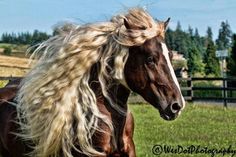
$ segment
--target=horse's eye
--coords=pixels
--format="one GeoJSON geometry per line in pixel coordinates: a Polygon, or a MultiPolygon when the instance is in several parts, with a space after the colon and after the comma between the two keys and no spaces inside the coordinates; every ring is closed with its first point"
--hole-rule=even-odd
{"type": "Polygon", "coordinates": [[[146,61],[148,65],[149,64],[154,64],[155,62],[154,61],[154,57],[153,56],[149,56],[146,61]]]}

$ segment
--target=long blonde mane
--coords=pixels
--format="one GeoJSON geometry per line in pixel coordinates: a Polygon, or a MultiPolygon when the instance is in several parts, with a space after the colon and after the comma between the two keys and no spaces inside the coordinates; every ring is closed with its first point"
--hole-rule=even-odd
{"type": "Polygon", "coordinates": [[[22,137],[33,142],[33,150],[31,155],[37,157],[57,157],[61,156],[68,157],[72,157],[72,149],[90,156],[100,155],[104,152],[99,152],[92,147],[92,136],[95,131],[102,131],[98,125],[98,121],[102,120],[113,130],[112,123],[108,121],[106,116],[100,113],[98,109],[95,94],[89,86],[90,73],[91,67],[98,62],[100,66],[98,78],[101,85],[103,94],[110,102],[113,107],[117,106],[109,96],[107,89],[107,80],[116,80],[125,85],[126,85],[123,71],[128,55],[129,46],[139,45],[143,44],[146,40],[161,34],[158,24],[153,19],[147,12],[139,8],[129,9],[128,13],[114,16],[110,22],[82,25],[84,26],[68,25],[62,28],[58,35],[52,37],[40,45],[35,52],[40,55],[37,63],[27,75],[24,79],[17,97],[18,103],[17,109],[19,122],[22,129],[22,137]],[[133,28],[138,29],[127,29],[124,24],[124,20],[133,28]],[[110,67],[108,63],[112,59],[114,59],[114,67],[110,67]],[[108,72],[107,69],[113,69],[108,72]],[[75,147],[75,140],[77,142],[75,147]]]}

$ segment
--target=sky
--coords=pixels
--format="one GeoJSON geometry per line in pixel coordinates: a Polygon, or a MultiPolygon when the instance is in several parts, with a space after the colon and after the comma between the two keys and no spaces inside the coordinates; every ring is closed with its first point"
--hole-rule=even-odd
{"type": "Polygon", "coordinates": [[[50,33],[55,25],[62,22],[74,22],[80,24],[97,22],[106,21],[110,19],[112,15],[124,12],[127,8],[139,6],[140,7],[145,7],[153,17],[163,21],[170,17],[171,21],[169,25],[170,29],[175,29],[178,21],[180,21],[183,30],[187,30],[189,25],[194,28],[198,28],[200,34],[205,36],[208,25],[213,28],[213,37],[217,38],[218,34],[218,30],[220,27],[220,23],[227,20],[231,27],[231,30],[236,33],[236,0],[0,0],[0,35],[4,32],[22,32],[29,31],[31,32],[36,29],[50,33]]]}

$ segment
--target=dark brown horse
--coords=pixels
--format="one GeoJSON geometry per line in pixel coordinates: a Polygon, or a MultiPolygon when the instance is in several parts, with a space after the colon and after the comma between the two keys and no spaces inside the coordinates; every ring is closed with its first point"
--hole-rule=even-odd
{"type": "Polygon", "coordinates": [[[16,121],[16,106],[14,106],[14,99],[18,90],[19,82],[20,84],[21,79],[18,79],[10,81],[9,82],[4,88],[0,89],[0,156],[5,157],[17,156],[21,157],[24,152],[26,152],[25,149],[24,143],[19,138],[14,135],[11,131],[17,132],[19,128],[19,126],[15,123],[16,121]]]}
{"type": "MultiPolygon", "coordinates": [[[[35,156],[45,157],[54,156],[61,156],[65,157],[74,156],[94,156],[135,157],[135,149],[133,139],[134,123],[132,114],[128,110],[127,102],[130,92],[133,91],[140,95],[149,103],[159,110],[161,116],[166,120],[174,120],[180,113],[184,106],[183,98],[177,80],[170,62],[169,53],[164,41],[165,30],[169,20],[165,22],[155,22],[146,11],[137,8],[129,10],[128,14],[114,17],[111,23],[99,25],[91,25],[76,29],[75,31],[62,30],[61,34],[64,35],[70,33],[70,36],[76,37],[76,47],[80,43],[78,48],[74,49],[73,45],[75,41],[67,37],[62,38],[50,39],[50,46],[53,39],[59,46],[59,39],[68,42],[69,47],[63,46],[63,49],[58,48],[54,50],[61,53],[58,54],[46,54],[24,79],[20,87],[6,87],[0,90],[0,98],[4,99],[8,101],[13,101],[18,91],[17,105],[15,106],[4,101],[0,105],[0,150],[3,157],[23,157],[27,153],[31,153],[35,156]],[[13,122],[18,120],[28,126],[28,130],[22,126],[13,122]],[[83,133],[83,123],[86,127],[91,125],[88,132],[83,133]],[[87,54],[88,50],[93,49],[96,47],[97,59],[92,50],[87,54]],[[24,135],[16,136],[11,133],[20,133],[24,135]],[[83,34],[79,39],[75,34],[83,34]],[[81,111],[80,115],[77,114],[76,110],[81,111]],[[89,143],[84,147],[87,139],[89,143]],[[69,52],[73,52],[71,56],[68,55],[69,52]],[[92,42],[88,36],[92,36],[92,42]],[[84,48],[87,51],[79,51],[84,48]],[[67,102],[65,108],[63,102],[67,102]],[[94,101],[96,106],[92,108],[94,101]],[[103,43],[98,45],[98,41],[103,43]],[[67,79],[72,80],[67,83],[67,79]],[[83,108],[78,108],[83,104],[83,108]],[[69,128],[69,132],[64,131],[69,128]],[[64,52],[68,53],[61,56],[64,52]],[[83,68],[88,68],[84,71],[83,72],[83,68]],[[18,111],[18,117],[15,115],[18,111]],[[73,71],[72,75],[69,71],[73,71]],[[36,131],[40,128],[40,132],[36,131]]],[[[52,50],[52,47],[47,48],[52,50]]]]}

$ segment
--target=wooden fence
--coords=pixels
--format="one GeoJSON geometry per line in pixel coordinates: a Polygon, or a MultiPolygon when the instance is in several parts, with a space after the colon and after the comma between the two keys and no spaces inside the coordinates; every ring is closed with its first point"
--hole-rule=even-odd
{"type": "MultiPolygon", "coordinates": [[[[236,78],[194,78],[188,77],[190,78],[178,78],[178,79],[180,83],[182,92],[186,101],[199,101],[197,100],[206,101],[223,102],[224,106],[227,107],[227,102],[232,102],[236,103],[236,78]],[[208,85],[199,85],[198,86],[197,82],[203,82],[208,83],[208,85]],[[207,90],[210,94],[204,94],[207,90]],[[209,82],[210,84],[211,82],[211,86],[209,86],[209,82]]],[[[15,79],[21,77],[0,77],[0,80],[10,80],[15,79]]]]}
{"type": "Polygon", "coordinates": [[[227,103],[230,102],[236,102],[236,78],[193,78],[189,77],[191,78],[180,78],[178,79],[181,85],[181,89],[183,94],[186,101],[198,101],[196,100],[206,101],[223,102],[224,106],[227,107],[227,103]],[[199,82],[203,83],[204,82],[209,84],[203,85],[198,85],[197,82],[199,82]],[[205,94],[204,92],[208,91],[209,93],[210,94],[205,94]],[[210,87],[209,83],[211,83],[210,87]]]}

